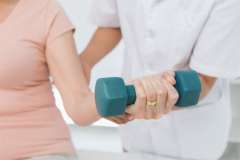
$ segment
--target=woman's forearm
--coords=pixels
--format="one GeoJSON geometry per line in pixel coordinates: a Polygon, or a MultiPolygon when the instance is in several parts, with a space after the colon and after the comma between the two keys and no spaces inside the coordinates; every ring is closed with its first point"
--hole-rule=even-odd
{"type": "Polygon", "coordinates": [[[81,126],[84,126],[89,125],[98,120],[101,118],[97,112],[96,108],[94,95],[93,93],[89,91],[90,92],[75,95],[76,96],[71,97],[71,100],[67,100],[63,101],[66,103],[63,105],[67,106],[66,109],[66,111],[70,117],[71,117],[74,122],[81,126]]]}

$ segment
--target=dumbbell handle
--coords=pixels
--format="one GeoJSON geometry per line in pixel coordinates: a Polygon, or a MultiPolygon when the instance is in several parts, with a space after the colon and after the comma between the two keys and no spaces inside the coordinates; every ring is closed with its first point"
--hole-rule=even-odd
{"type": "Polygon", "coordinates": [[[130,85],[126,86],[127,88],[127,93],[128,97],[127,100],[127,104],[128,106],[131,105],[135,104],[136,100],[136,91],[134,85],[130,85]]]}
{"type": "MultiPolygon", "coordinates": [[[[194,105],[196,104],[198,100],[195,100],[195,103],[189,103],[189,100],[186,100],[186,96],[185,97],[182,95],[180,94],[184,92],[184,88],[181,88],[185,85],[183,83],[192,83],[192,86],[199,86],[199,94],[197,98],[198,99],[199,99],[201,88],[201,84],[197,73],[193,71],[189,72],[183,71],[176,71],[176,85],[174,86],[177,91],[179,94],[179,98],[176,104],[176,106],[183,107],[194,105]],[[190,80],[187,82],[186,81],[181,79],[182,76],[178,76],[179,73],[179,75],[186,74],[195,74],[195,79],[190,80]]],[[[127,93],[128,97],[127,102],[128,107],[129,105],[133,105],[136,101],[136,91],[134,86],[132,85],[128,85],[127,88],[127,93]]],[[[191,98],[191,96],[187,96],[190,100],[191,98]]],[[[190,101],[190,102],[194,102],[192,101],[190,101]]]]}

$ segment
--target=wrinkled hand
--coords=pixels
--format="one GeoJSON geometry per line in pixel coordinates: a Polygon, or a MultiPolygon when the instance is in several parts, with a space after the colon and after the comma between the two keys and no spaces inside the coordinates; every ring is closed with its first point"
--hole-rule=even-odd
{"type": "Polygon", "coordinates": [[[179,96],[174,86],[176,82],[175,79],[175,72],[171,71],[169,71],[162,74],[153,75],[144,77],[140,79],[133,81],[134,86],[135,85],[137,97],[136,103],[132,106],[131,106],[127,109],[127,113],[128,113],[134,116],[134,119],[158,119],[172,111],[179,97],[179,96]]]}

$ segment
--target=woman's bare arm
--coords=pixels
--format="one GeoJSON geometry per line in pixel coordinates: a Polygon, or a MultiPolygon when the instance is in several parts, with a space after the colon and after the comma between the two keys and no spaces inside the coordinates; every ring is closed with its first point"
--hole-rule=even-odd
{"type": "Polygon", "coordinates": [[[93,93],[90,90],[88,86],[88,82],[84,75],[82,64],[80,63],[72,32],[68,32],[63,35],[47,46],[46,51],[46,55],[48,66],[49,64],[50,73],[54,80],[55,85],[59,90],[63,99],[64,106],[66,111],[69,115],[77,124],[82,125],[86,125],[90,124],[94,122],[100,118],[96,110],[95,102],[93,93]]]}
{"type": "MultiPolygon", "coordinates": [[[[85,76],[87,77],[88,82],[89,84],[91,72],[93,67],[115,48],[119,43],[122,38],[122,36],[120,28],[105,28],[99,27],[96,31],[91,40],[86,48],[80,55],[80,61],[81,61],[85,76]]],[[[116,117],[108,117],[107,119],[118,124],[122,124],[126,123],[130,120],[132,120],[132,117],[126,113],[124,115],[116,117]]]]}

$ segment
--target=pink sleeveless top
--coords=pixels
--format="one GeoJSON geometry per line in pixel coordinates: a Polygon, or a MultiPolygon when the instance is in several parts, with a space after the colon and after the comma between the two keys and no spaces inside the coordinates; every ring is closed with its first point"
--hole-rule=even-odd
{"type": "Polygon", "coordinates": [[[65,32],[72,31],[74,27],[66,16],[63,10],[55,0],[20,0],[15,8],[10,15],[4,21],[0,23],[0,160],[20,159],[24,158],[50,154],[70,154],[75,153],[71,141],[69,131],[59,111],[56,107],[49,78],[48,67],[45,56],[45,48],[58,37],[65,32]]]}

